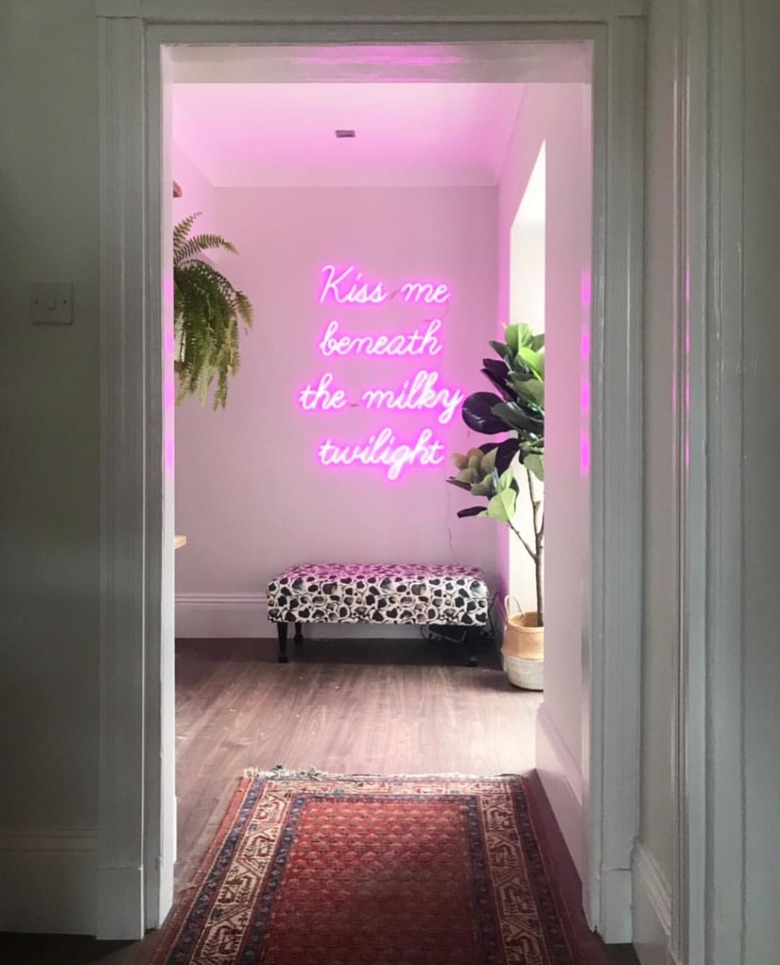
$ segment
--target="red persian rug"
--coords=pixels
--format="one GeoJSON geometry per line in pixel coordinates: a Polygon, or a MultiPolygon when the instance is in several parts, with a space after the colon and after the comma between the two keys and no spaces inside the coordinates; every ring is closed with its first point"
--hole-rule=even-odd
{"type": "Polygon", "coordinates": [[[193,893],[180,902],[165,927],[153,965],[499,965],[582,965],[574,934],[548,870],[523,778],[331,776],[313,773],[308,775],[259,775],[242,780],[218,834],[206,858],[193,893]]]}

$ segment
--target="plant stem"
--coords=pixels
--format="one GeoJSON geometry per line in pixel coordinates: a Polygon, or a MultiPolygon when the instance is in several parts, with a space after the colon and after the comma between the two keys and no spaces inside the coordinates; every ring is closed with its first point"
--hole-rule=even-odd
{"type": "Polygon", "coordinates": [[[508,521],[508,525],[518,538],[528,553],[532,560],[536,561],[536,556],[534,551],[519,531],[509,519],[508,521]]]}
{"type": "Polygon", "coordinates": [[[542,546],[544,519],[540,512],[540,501],[536,499],[530,470],[526,469],[528,484],[529,495],[532,507],[534,536],[535,540],[535,552],[531,553],[535,568],[535,577],[537,609],[538,626],[543,626],[542,553],[542,546]]]}

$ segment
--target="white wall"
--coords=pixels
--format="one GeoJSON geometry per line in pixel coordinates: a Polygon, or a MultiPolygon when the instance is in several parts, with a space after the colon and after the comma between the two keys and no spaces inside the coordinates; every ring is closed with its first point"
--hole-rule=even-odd
{"type": "Polygon", "coordinates": [[[780,847],[777,826],[780,791],[780,754],[777,747],[780,728],[780,635],[778,631],[778,602],[780,510],[780,412],[777,403],[777,374],[780,369],[780,325],[777,318],[780,301],[780,187],[777,160],[780,155],[780,77],[777,64],[777,38],[780,33],[780,7],[770,0],[745,0],[745,70],[744,269],[744,541],[745,551],[744,604],[745,716],[744,739],[746,856],[745,965],[761,965],[776,960],[780,946],[780,917],[776,911],[780,887],[780,847]]]}
{"type": "Polygon", "coordinates": [[[0,929],[91,930],[94,920],[94,860],[98,775],[98,539],[99,535],[98,288],[98,146],[97,31],[92,0],[61,4],[33,0],[20,4],[3,4],[0,18],[0,155],[2,159],[0,234],[0,613],[1,688],[0,693],[0,882],[0,929]],[[43,280],[74,283],[73,325],[67,327],[33,326],[29,320],[29,285],[43,280]]]}
{"type": "MultiPolygon", "coordinates": [[[[511,227],[542,144],[546,144],[546,179],[547,201],[545,236],[546,377],[545,496],[545,692],[537,727],[537,766],[577,868],[582,872],[584,856],[582,809],[582,643],[588,580],[589,528],[589,467],[581,465],[581,426],[589,417],[581,412],[581,400],[589,364],[581,356],[582,336],[589,328],[589,305],[583,302],[583,278],[590,278],[592,168],[591,155],[590,87],[582,84],[551,84],[527,86],[503,169],[499,195],[499,318],[509,317],[509,246],[511,227]]],[[[499,535],[506,547],[507,534],[499,535]]]]}
{"type": "MultiPolygon", "coordinates": [[[[181,196],[173,199],[173,219],[176,224],[189,215],[199,213],[192,230],[192,234],[217,231],[214,189],[210,182],[200,169],[195,164],[175,140],[172,145],[172,167],[174,174],[174,179],[181,189],[181,196]]],[[[216,262],[221,258],[221,254],[217,249],[211,256],[216,262]]]]}
{"type": "MultiPolygon", "coordinates": [[[[219,188],[214,192],[216,229],[239,248],[239,256],[224,255],[220,267],[253,302],[256,320],[251,331],[242,337],[242,367],[230,387],[227,409],[216,412],[188,398],[177,410],[177,531],[187,535],[188,545],[177,555],[178,636],[268,636],[274,633],[266,618],[263,595],[268,582],[287,565],[305,562],[449,562],[480,566],[493,587],[498,577],[492,520],[457,519],[457,509],[480,501],[445,483],[454,470],[449,455],[481,442],[462,422],[459,404],[445,425],[438,422],[441,406],[431,411],[368,411],[360,405],[337,412],[305,412],[298,403],[299,392],[328,372],[354,403],[368,386],[397,388],[421,370],[439,372],[438,385],[467,393],[482,387],[481,360],[496,319],[496,190],[492,188],[219,188]],[[413,442],[426,427],[444,444],[441,466],[412,466],[393,482],[382,467],[328,467],[317,462],[317,446],[326,437],[358,444],[388,425],[400,440],[413,442]],[[322,265],[358,266],[368,279],[381,279],[390,291],[407,280],[432,279],[449,284],[452,295],[447,305],[406,305],[397,297],[380,306],[318,304],[322,265]],[[323,357],[317,346],[329,321],[338,320],[340,333],[355,335],[423,331],[439,315],[441,354],[414,358],[323,357]]],[[[323,637],[356,628],[320,626],[316,632],[323,637]]],[[[398,633],[417,636],[417,629],[404,627],[398,633]]]]}

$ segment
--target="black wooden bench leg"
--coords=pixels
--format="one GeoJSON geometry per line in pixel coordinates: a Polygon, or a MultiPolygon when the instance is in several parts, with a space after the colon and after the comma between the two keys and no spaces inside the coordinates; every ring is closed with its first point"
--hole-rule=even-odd
{"type": "Polygon", "coordinates": [[[288,663],[287,646],[287,624],[285,621],[276,622],[279,647],[278,662],[281,663],[288,663]]]}
{"type": "Polygon", "coordinates": [[[303,642],[302,625],[300,622],[295,622],[294,643],[299,644],[303,642]]]}
{"type": "Polygon", "coordinates": [[[465,633],[464,641],[467,660],[467,665],[471,667],[478,667],[478,659],[476,651],[479,643],[479,631],[475,628],[468,628],[465,633]]]}

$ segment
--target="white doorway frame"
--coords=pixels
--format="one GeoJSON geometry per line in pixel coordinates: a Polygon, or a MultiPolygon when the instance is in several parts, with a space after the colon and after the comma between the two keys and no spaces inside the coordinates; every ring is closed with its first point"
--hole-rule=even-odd
{"type": "Polygon", "coordinates": [[[166,258],[162,161],[162,53],[173,44],[568,42],[593,42],[594,137],[592,369],[591,587],[589,625],[583,628],[583,801],[588,868],[582,884],[588,922],[608,941],[631,940],[631,856],[639,825],[639,739],[642,546],[642,337],[644,38],[644,0],[419,0],[404,11],[391,0],[285,0],[98,0],[100,30],[101,214],[101,722],[98,891],[98,937],[137,938],[160,923],[170,905],[172,856],[162,831],[173,803],[161,762],[171,733],[166,707],[173,687],[163,585],[174,569],[165,497],[173,472],[165,463],[166,410],[163,395],[163,283],[166,258]]]}

